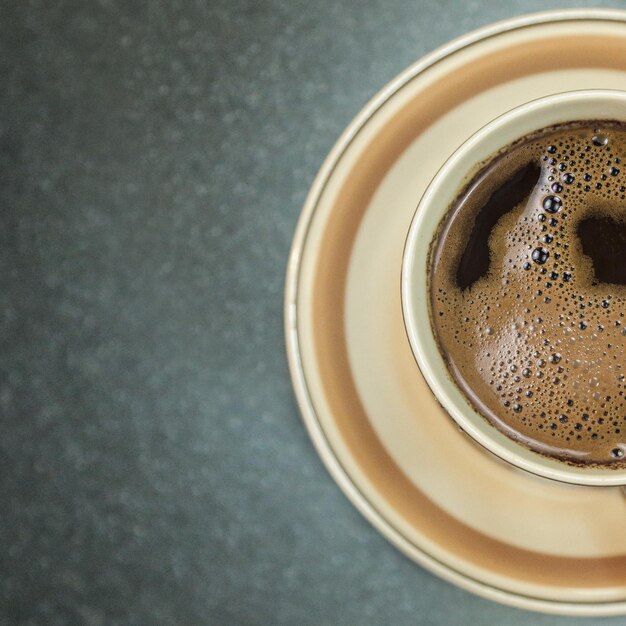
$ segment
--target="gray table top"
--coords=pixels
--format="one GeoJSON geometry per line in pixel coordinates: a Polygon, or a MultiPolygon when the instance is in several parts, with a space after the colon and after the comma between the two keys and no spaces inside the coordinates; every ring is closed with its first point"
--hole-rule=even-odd
{"type": "Polygon", "coordinates": [[[1,104],[0,331],[4,357],[0,366],[2,538],[0,622],[26,624],[559,624],[576,620],[529,614],[480,599],[435,578],[397,552],[351,506],[325,471],[306,435],[293,398],[284,355],[282,323],[282,291],[288,248],[304,196],[323,158],[345,125],[377,90],[413,60],[455,36],[494,20],[551,7],[623,3],[531,0],[436,1],[232,0],[126,3],[119,0],[48,2],[3,2],[0,23],[1,104]]]}

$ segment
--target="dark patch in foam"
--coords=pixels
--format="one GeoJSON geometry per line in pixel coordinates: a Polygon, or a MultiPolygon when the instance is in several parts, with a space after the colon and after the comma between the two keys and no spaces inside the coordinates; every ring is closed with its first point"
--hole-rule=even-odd
{"type": "MultiPolygon", "coordinates": [[[[493,192],[485,204],[477,213],[474,224],[463,253],[460,259],[456,274],[456,281],[459,288],[465,290],[488,273],[490,261],[488,242],[491,232],[501,217],[519,205],[523,200],[527,199],[538,182],[541,174],[541,167],[532,161],[518,170],[493,192]]],[[[473,184],[477,187],[484,184],[482,177],[473,184]]],[[[472,194],[470,189],[467,195],[472,194]]]]}
{"type": "Polygon", "coordinates": [[[626,222],[616,220],[608,216],[595,215],[580,221],[577,228],[577,233],[582,245],[583,253],[591,259],[594,272],[595,282],[626,285],[626,222]]]}

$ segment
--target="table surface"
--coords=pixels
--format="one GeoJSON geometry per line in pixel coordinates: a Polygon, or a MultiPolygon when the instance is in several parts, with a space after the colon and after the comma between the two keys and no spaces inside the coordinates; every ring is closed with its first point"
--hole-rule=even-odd
{"type": "MultiPolygon", "coordinates": [[[[578,621],[530,614],[479,599],[436,578],[401,555],[360,516],[331,480],[308,440],[293,399],[284,352],[281,296],[289,245],[306,191],[326,153],[347,123],[382,85],[423,54],[470,29],[514,15],[560,6],[623,5],[618,1],[467,0],[342,0],[228,0],[153,2],[24,1],[0,4],[1,123],[0,338],[4,357],[0,366],[0,493],[4,504],[0,524],[0,623],[5,624],[372,624],[560,624],[578,621]]],[[[623,625],[623,618],[596,622],[623,625]]]]}

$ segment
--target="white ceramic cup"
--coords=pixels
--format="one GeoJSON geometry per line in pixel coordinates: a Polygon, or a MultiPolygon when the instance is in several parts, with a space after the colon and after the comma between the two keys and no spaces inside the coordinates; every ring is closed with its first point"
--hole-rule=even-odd
{"type": "Polygon", "coordinates": [[[617,120],[626,122],[626,92],[605,90],[586,90],[557,94],[529,102],[502,115],[482,128],[456,150],[438,172],[426,190],[418,206],[408,234],[403,259],[401,287],[404,321],[412,350],[422,373],[439,402],[463,430],[486,449],[517,467],[545,478],[581,485],[604,486],[626,485],[626,469],[614,469],[598,466],[576,466],[536,453],[508,437],[493,426],[473,408],[464,394],[452,380],[437,345],[430,319],[428,280],[430,268],[430,245],[441,221],[457,196],[485,161],[513,142],[535,131],[561,123],[582,120],[617,120]]]}

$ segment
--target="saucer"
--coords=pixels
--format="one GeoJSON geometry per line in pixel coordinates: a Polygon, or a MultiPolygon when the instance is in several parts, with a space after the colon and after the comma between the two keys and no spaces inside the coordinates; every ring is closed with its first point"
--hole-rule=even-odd
{"type": "Polygon", "coordinates": [[[523,473],[484,451],[460,431],[432,396],[413,358],[403,324],[400,296],[400,275],[403,247],[413,213],[428,182],[451,153],[486,122],[526,101],[562,91],[597,88],[626,90],[626,11],[572,10],[537,14],[494,24],[456,40],[418,61],[383,89],[350,124],[326,159],[310,191],[296,231],[287,275],[285,312],[288,356],[295,391],[309,434],[333,478],[363,515],[400,550],[434,574],[483,597],[530,610],[573,615],[626,615],[626,499],[619,489],[570,486],[523,473]]]}

